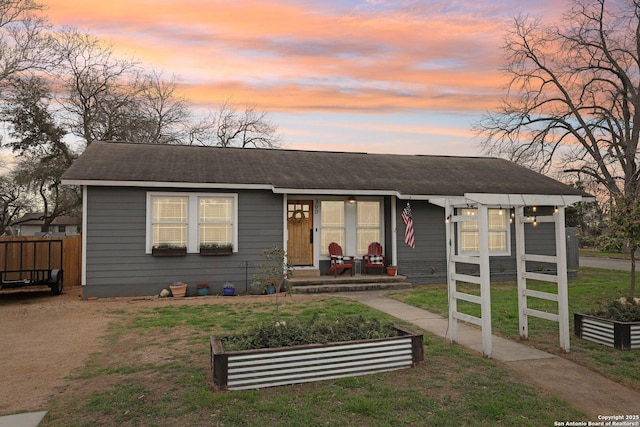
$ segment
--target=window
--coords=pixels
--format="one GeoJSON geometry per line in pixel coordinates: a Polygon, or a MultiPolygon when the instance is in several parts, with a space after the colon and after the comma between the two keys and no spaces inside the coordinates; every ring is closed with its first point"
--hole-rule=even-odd
{"type": "Polygon", "coordinates": [[[156,247],[163,244],[182,247],[187,247],[188,197],[162,196],[153,196],[152,201],[152,246],[156,247]]]}
{"type": "Polygon", "coordinates": [[[233,200],[229,198],[223,198],[199,197],[199,245],[206,244],[233,244],[233,200]]]}
{"type": "MultiPolygon", "coordinates": [[[[510,255],[510,230],[508,218],[508,211],[504,209],[488,209],[488,229],[489,249],[490,255],[510,255]]],[[[479,252],[479,240],[478,225],[477,221],[464,221],[459,223],[458,232],[458,241],[461,254],[468,254],[477,255],[479,252]]],[[[463,216],[477,216],[477,209],[462,209],[458,212],[463,216]]]]}
{"type": "Polygon", "coordinates": [[[151,252],[151,247],[165,244],[175,246],[187,247],[187,251],[192,253],[199,252],[200,244],[208,244],[217,243],[221,244],[230,243],[234,246],[234,251],[237,250],[237,194],[170,193],[147,193],[147,253],[151,252]]]}
{"type": "Polygon", "coordinates": [[[321,201],[321,254],[328,255],[328,247],[331,242],[336,242],[345,250],[345,207],[343,201],[321,201]]]}
{"type": "Polygon", "coordinates": [[[357,255],[363,255],[367,254],[369,245],[374,242],[381,242],[381,225],[380,202],[376,201],[357,202],[357,230],[356,234],[357,246],[357,255]]]}

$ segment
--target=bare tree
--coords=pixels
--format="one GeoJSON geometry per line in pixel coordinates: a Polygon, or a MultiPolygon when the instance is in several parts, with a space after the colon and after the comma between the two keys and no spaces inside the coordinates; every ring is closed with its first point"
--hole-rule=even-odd
{"type": "Polygon", "coordinates": [[[577,181],[593,183],[605,191],[614,209],[618,209],[625,221],[614,231],[626,240],[631,251],[632,279],[629,297],[633,296],[635,288],[635,251],[640,244],[640,233],[635,232],[637,219],[623,213],[638,212],[640,181],[638,144],[640,131],[640,0],[611,1],[603,0],[573,0],[571,9],[563,17],[563,26],[544,26],[541,21],[520,17],[515,19],[512,31],[508,33],[504,47],[506,62],[505,71],[511,77],[506,95],[498,112],[486,115],[476,128],[484,137],[482,145],[486,154],[505,156],[514,161],[547,172],[558,165],[577,181]]]}
{"type": "Polygon", "coordinates": [[[145,79],[144,87],[140,94],[140,100],[138,108],[142,123],[146,122],[146,126],[141,126],[141,134],[138,139],[149,143],[176,144],[183,143],[181,132],[189,118],[189,108],[185,100],[180,98],[176,94],[176,77],[172,76],[169,80],[164,79],[162,73],[153,70],[145,79]]]}
{"type": "Polygon", "coordinates": [[[32,0],[0,0],[0,84],[4,83],[7,78],[32,69],[45,69],[50,66],[45,51],[51,41],[46,32],[48,25],[40,13],[43,6],[32,0]]]}
{"type": "Polygon", "coordinates": [[[208,116],[191,125],[187,132],[187,144],[212,145],[224,147],[259,148],[277,148],[281,146],[281,137],[277,132],[277,126],[270,121],[266,112],[259,112],[255,110],[255,106],[247,106],[243,112],[229,101],[225,101],[217,110],[210,112],[208,116]]]}
{"type": "Polygon", "coordinates": [[[66,111],[70,129],[76,135],[84,139],[88,145],[95,140],[128,140],[129,134],[128,126],[135,117],[131,116],[137,98],[144,88],[141,70],[136,62],[115,57],[112,47],[89,35],[70,30],[66,30],[58,34],[53,48],[58,59],[57,78],[65,86],[59,89],[64,98],[60,100],[66,111]]]}

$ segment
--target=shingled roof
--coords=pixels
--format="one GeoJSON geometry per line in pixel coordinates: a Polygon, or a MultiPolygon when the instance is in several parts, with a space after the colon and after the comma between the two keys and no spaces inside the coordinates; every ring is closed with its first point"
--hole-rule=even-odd
{"type": "Polygon", "coordinates": [[[295,190],[303,191],[316,190],[320,193],[352,191],[361,194],[396,194],[403,197],[418,196],[461,196],[468,193],[561,195],[587,195],[581,191],[503,159],[491,158],[414,155],[372,154],[365,153],[263,149],[248,149],[169,145],[93,142],[63,175],[63,184],[142,186],[146,184],[157,186],[165,184],[169,187],[206,187],[208,183],[213,187],[265,187],[277,192],[295,190]]]}

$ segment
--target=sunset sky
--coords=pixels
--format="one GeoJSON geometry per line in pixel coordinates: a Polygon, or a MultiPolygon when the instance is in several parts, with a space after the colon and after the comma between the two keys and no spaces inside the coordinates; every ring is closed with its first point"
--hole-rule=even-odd
{"type": "Polygon", "coordinates": [[[228,99],[239,105],[255,104],[259,110],[265,110],[279,127],[287,148],[415,154],[480,155],[479,148],[469,127],[486,111],[495,108],[504,80],[500,70],[502,36],[516,15],[526,14],[552,22],[566,10],[568,0],[421,1],[391,0],[41,0],[47,7],[46,14],[53,25],[77,28],[112,43],[119,56],[135,58],[146,64],[178,77],[182,95],[203,108],[211,108],[228,99]]]}

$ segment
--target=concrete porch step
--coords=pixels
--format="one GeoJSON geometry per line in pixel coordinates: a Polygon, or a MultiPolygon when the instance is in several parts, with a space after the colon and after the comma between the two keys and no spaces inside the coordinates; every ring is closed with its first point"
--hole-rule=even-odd
{"type": "Polygon", "coordinates": [[[304,278],[319,277],[320,275],[320,271],[321,270],[317,269],[303,268],[305,269],[295,269],[293,273],[293,275],[297,278],[304,278]]]}
{"type": "Polygon", "coordinates": [[[357,275],[353,276],[340,276],[336,278],[332,276],[322,276],[313,278],[309,277],[303,278],[298,278],[287,279],[287,287],[294,293],[313,293],[336,292],[345,292],[394,289],[407,289],[412,286],[405,276],[365,275],[357,275]]]}
{"type": "Polygon", "coordinates": [[[411,283],[407,281],[400,281],[396,282],[351,283],[332,283],[303,285],[294,285],[290,288],[292,293],[300,294],[321,293],[346,292],[381,290],[393,290],[408,289],[412,287],[411,283]]]}

